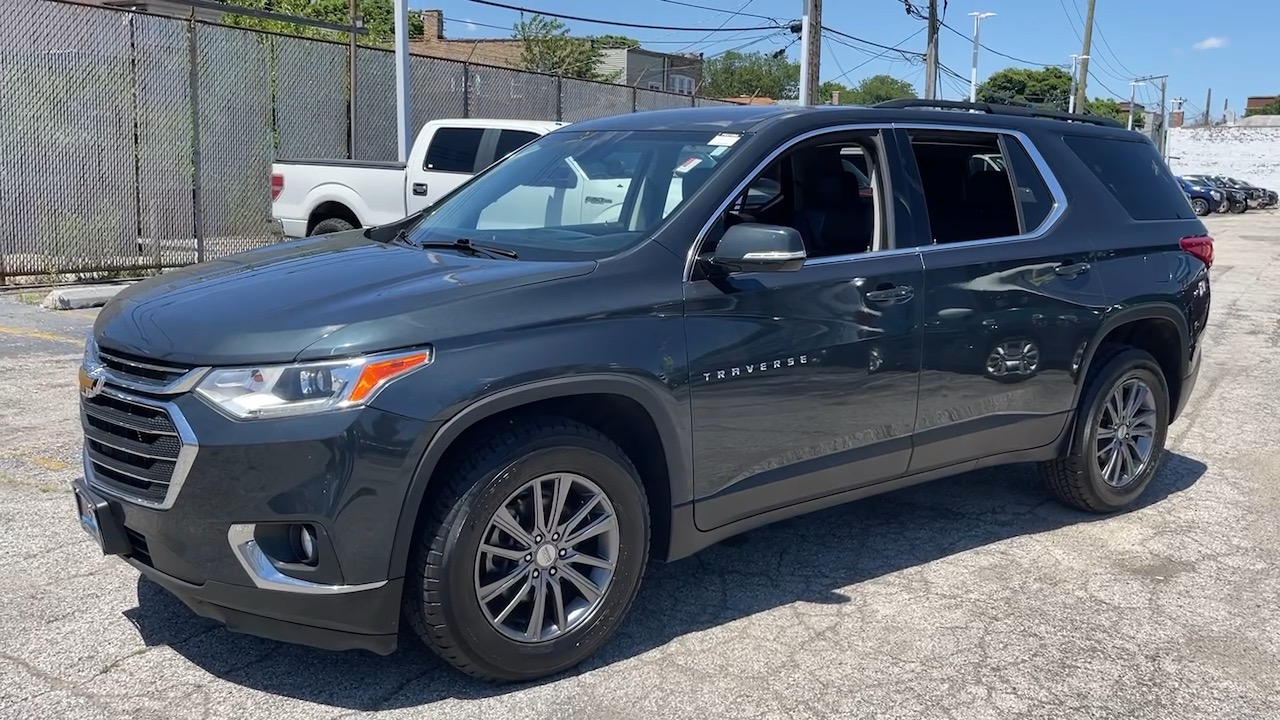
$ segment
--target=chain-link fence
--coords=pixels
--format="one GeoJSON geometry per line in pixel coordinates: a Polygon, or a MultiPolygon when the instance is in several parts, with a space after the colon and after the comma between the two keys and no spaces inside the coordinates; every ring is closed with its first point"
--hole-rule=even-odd
{"type": "MultiPolygon", "coordinates": [[[[53,0],[7,0],[0,23],[0,199],[0,286],[17,281],[68,282],[83,278],[127,276],[219,257],[279,240],[270,216],[269,181],[270,162],[277,157],[352,158],[387,161],[396,158],[394,59],[390,51],[360,47],[357,56],[354,133],[351,118],[348,48],[345,44],[53,0]]],[[[612,114],[723,103],[714,100],[412,55],[409,64],[412,132],[431,119],[466,117],[578,121],[612,114]]]]}

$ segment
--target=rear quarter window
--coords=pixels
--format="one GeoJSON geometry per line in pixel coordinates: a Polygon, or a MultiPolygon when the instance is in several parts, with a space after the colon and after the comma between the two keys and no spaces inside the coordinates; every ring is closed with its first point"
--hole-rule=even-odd
{"type": "Polygon", "coordinates": [[[1195,217],[1180,186],[1175,180],[1167,165],[1150,143],[1106,137],[1068,136],[1063,137],[1066,144],[1122,206],[1133,220],[1148,220],[1191,219],[1195,217]]]}

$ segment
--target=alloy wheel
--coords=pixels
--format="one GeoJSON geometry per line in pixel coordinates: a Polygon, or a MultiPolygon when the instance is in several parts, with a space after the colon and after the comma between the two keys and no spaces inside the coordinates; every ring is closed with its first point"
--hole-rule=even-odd
{"type": "Polygon", "coordinates": [[[1146,383],[1136,378],[1130,378],[1118,384],[1107,398],[1099,414],[1094,457],[1100,475],[1109,486],[1120,488],[1129,485],[1147,469],[1154,453],[1157,424],[1157,411],[1154,393],[1146,383]]]}
{"type": "Polygon", "coordinates": [[[511,494],[489,520],[475,559],[475,594],[486,617],[495,629],[516,642],[539,643],[553,640],[584,625],[596,615],[613,579],[620,546],[620,533],[613,505],[600,487],[584,476],[568,473],[556,473],[536,477],[511,494]]]}

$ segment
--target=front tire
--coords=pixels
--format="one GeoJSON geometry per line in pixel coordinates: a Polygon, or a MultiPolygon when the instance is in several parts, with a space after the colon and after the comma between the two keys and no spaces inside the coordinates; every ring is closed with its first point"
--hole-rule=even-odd
{"type": "Polygon", "coordinates": [[[312,236],[330,234],[352,230],[355,226],[345,219],[339,218],[328,218],[317,223],[309,234],[312,236]]]}
{"type": "Polygon", "coordinates": [[[1236,214],[1240,214],[1245,212],[1247,208],[1247,203],[1243,201],[1239,201],[1241,202],[1232,203],[1230,207],[1230,212],[1236,214]]]}
{"type": "Polygon", "coordinates": [[[1191,203],[1194,213],[1198,216],[1207,216],[1211,211],[1208,202],[1202,198],[1192,198],[1191,203]]]}
{"type": "Polygon", "coordinates": [[[1170,409],[1169,392],[1160,367],[1150,354],[1140,349],[1124,346],[1105,346],[1098,351],[1096,369],[1091,370],[1076,418],[1069,455],[1040,464],[1041,477],[1048,490],[1060,501],[1073,508],[1098,513],[1115,512],[1133,503],[1149,486],[1162,459],[1167,433],[1170,409]]]}
{"type": "Polygon", "coordinates": [[[631,461],[615,443],[591,427],[559,417],[538,417],[507,424],[460,453],[461,460],[432,482],[437,497],[422,518],[406,579],[405,616],[420,638],[444,659],[472,676],[495,681],[525,681],[546,677],[577,665],[595,653],[613,634],[634,601],[647,561],[649,541],[649,510],[640,477],[631,461]]]}

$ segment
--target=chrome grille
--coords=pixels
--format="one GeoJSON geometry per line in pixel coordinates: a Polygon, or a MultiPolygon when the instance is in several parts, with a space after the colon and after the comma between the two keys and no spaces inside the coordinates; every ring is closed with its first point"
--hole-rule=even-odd
{"type": "Polygon", "coordinates": [[[169,404],[108,388],[99,394],[81,400],[86,476],[91,484],[107,492],[142,504],[164,508],[170,507],[196,449],[195,442],[176,408],[169,404]]]}
{"type": "Polygon", "coordinates": [[[153,388],[158,391],[175,383],[192,370],[192,366],[175,364],[159,363],[114,351],[108,351],[98,348],[98,360],[108,369],[113,377],[126,382],[126,384],[142,388],[153,388]]]}

